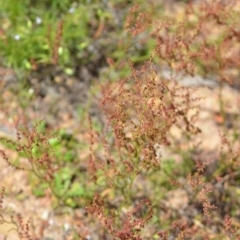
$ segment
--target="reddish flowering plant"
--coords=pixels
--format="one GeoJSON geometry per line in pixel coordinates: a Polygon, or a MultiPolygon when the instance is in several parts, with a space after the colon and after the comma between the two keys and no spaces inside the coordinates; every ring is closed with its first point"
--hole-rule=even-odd
{"type": "Polygon", "coordinates": [[[41,178],[44,178],[48,180],[52,179],[57,166],[55,161],[54,152],[50,149],[52,149],[48,140],[52,138],[40,132],[39,132],[38,128],[42,121],[40,121],[34,126],[30,128],[24,120],[23,125],[20,125],[19,119],[15,124],[16,134],[16,141],[2,138],[0,140],[12,145],[18,153],[22,153],[27,157],[28,161],[27,167],[22,164],[17,164],[8,160],[8,158],[3,151],[1,151],[4,158],[8,163],[9,165],[14,167],[17,169],[24,169],[29,171],[33,171],[35,174],[41,178]]]}
{"type": "Polygon", "coordinates": [[[104,202],[100,195],[96,194],[92,203],[87,208],[88,212],[92,214],[97,217],[105,228],[111,235],[115,239],[119,239],[124,240],[126,239],[139,240],[143,239],[140,236],[141,231],[149,221],[153,215],[151,203],[148,199],[143,200],[139,203],[131,210],[127,212],[124,216],[114,216],[110,216],[105,213],[104,202]],[[135,216],[140,210],[144,208],[144,207],[148,207],[148,209],[144,216],[140,217],[140,218],[135,216]],[[116,224],[115,220],[117,218],[119,222],[119,217],[121,217],[121,224],[116,224]],[[120,228],[116,226],[121,225],[120,228]]]}
{"type": "MultiPolygon", "coordinates": [[[[123,197],[116,206],[118,214],[108,218],[103,212],[103,204],[96,200],[100,199],[99,194],[87,210],[100,218],[104,226],[113,236],[117,236],[121,239],[142,239],[140,238],[132,238],[131,232],[136,226],[131,225],[129,219],[124,227],[118,234],[113,229],[113,222],[118,218],[125,207],[129,207],[136,201],[135,197],[136,189],[134,185],[139,176],[147,175],[149,171],[161,169],[161,146],[169,146],[172,144],[169,132],[173,126],[179,128],[184,133],[196,134],[198,130],[194,125],[189,118],[188,112],[195,107],[198,99],[190,96],[190,93],[195,91],[188,87],[181,87],[175,82],[171,82],[159,76],[154,68],[154,64],[150,61],[145,63],[140,69],[137,69],[131,64],[132,73],[130,77],[122,80],[103,90],[103,98],[100,104],[107,118],[107,124],[106,131],[101,133],[96,133],[93,129],[92,124],[90,119],[90,124],[91,128],[90,133],[91,141],[89,165],[89,173],[97,183],[104,177],[106,181],[106,188],[110,188],[117,195],[123,197]],[[97,151],[95,147],[97,142],[102,145],[102,151],[97,151]]],[[[143,228],[145,224],[133,222],[143,228]]],[[[131,213],[127,213],[127,220],[131,213]]],[[[147,221],[149,221],[152,214],[150,214],[147,221]]]]}

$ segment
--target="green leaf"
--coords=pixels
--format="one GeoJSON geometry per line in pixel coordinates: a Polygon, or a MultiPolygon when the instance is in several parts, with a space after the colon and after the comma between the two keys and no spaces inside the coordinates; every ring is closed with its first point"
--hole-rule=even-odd
{"type": "Polygon", "coordinates": [[[49,139],[49,144],[53,147],[57,146],[59,144],[59,140],[56,138],[53,138],[49,139]]]}
{"type": "Polygon", "coordinates": [[[61,195],[65,193],[69,188],[71,183],[72,173],[69,168],[64,168],[59,171],[59,172],[55,174],[54,179],[54,187],[57,192],[61,195]]]}
{"type": "Polygon", "coordinates": [[[81,197],[86,195],[86,192],[84,188],[78,183],[74,183],[71,187],[70,190],[69,190],[67,195],[70,197],[81,197]]]}
{"type": "Polygon", "coordinates": [[[69,162],[73,161],[73,160],[75,156],[74,152],[69,151],[67,152],[66,153],[64,156],[63,160],[67,162],[69,162]]]}
{"type": "Polygon", "coordinates": [[[34,186],[33,190],[32,190],[34,195],[37,197],[41,197],[45,196],[45,191],[48,187],[48,184],[47,183],[44,183],[40,184],[38,186],[34,186]]]}
{"type": "Polygon", "coordinates": [[[73,208],[74,208],[78,205],[77,204],[74,200],[75,199],[69,198],[67,199],[66,199],[65,203],[69,206],[73,208]]]}

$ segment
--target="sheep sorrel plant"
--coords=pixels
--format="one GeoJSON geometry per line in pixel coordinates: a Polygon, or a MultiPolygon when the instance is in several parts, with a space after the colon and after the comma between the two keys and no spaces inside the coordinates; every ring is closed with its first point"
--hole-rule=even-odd
{"type": "MultiPolygon", "coordinates": [[[[150,215],[143,212],[136,213],[135,220],[131,223],[125,224],[125,218],[129,219],[129,215],[132,211],[136,212],[134,205],[138,203],[142,197],[137,194],[140,190],[141,178],[146,178],[153,173],[161,175],[161,146],[171,146],[170,131],[173,126],[177,127],[185,134],[194,134],[199,131],[190,120],[188,116],[189,111],[196,108],[196,102],[198,99],[190,96],[191,88],[178,86],[176,82],[173,84],[166,80],[157,76],[153,63],[151,61],[147,62],[138,70],[130,63],[132,73],[130,77],[110,86],[103,88],[103,99],[100,105],[104,112],[108,122],[105,131],[96,135],[91,127],[91,144],[89,166],[89,173],[94,181],[101,186],[103,195],[106,195],[106,189],[113,192],[112,194],[117,197],[114,207],[115,211],[110,211],[108,217],[103,211],[103,201],[98,194],[92,205],[88,208],[89,212],[95,214],[102,221],[104,226],[112,235],[121,239],[140,239],[140,229],[144,227],[144,223],[139,226],[138,214],[140,219],[146,215],[147,220],[140,220],[146,223],[150,221],[150,215]],[[102,149],[99,154],[95,152],[95,145],[102,142],[102,149]],[[123,213],[130,208],[134,208],[134,210],[128,210],[126,214],[123,213]],[[117,223],[119,230],[114,229],[117,223]]],[[[147,180],[142,183],[147,185],[147,180]]]]}
{"type": "Polygon", "coordinates": [[[86,191],[84,186],[71,180],[73,179],[76,173],[77,169],[71,169],[73,164],[72,162],[73,154],[68,146],[69,151],[65,151],[66,146],[64,146],[64,132],[52,134],[44,128],[44,120],[38,121],[34,126],[29,126],[25,116],[22,117],[23,121],[17,120],[15,124],[16,136],[15,141],[1,136],[0,140],[2,143],[16,151],[18,155],[16,159],[10,159],[4,151],[0,150],[2,156],[9,166],[13,167],[17,170],[29,171],[29,181],[32,187],[33,194],[37,196],[45,196],[49,188],[55,199],[54,203],[55,207],[63,206],[67,206],[75,207],[83,204],[85,200],[91,197],[92,193],[91,187],[88,187],[88,191],[86,191]]]}
{"type": "MultiPolygon", "coordinates": [[[[164,18],[156,24],[150,23],[153,28],[152,38],[156,38],[156,46],[153,59],[142,67],[134,68],[130,62],[132,73],[130,77],[110,86],[103,86],[103,93],[104,97],[101,106],[108,120],[108,124],[104,132],[96,134],[91,129],[91,155],[89,163],[89,172],[93,180],[102,187],[100,191],[110,202],[114,202],[113,207],[116,211],[107,208],[103,214],[103,204],[100,200],[98,209],[97,205],[98,201],[94,201],[89,211],[97,216],[102,221],[105,228],[116,237],[115,223],[122,227],[120,219],[124,222],[124,210],[132,207],[139,198],[138,194],[143,187],[153,204],[153,218],[160,223],[159,216],[161,207],[157,206],[157,197],[150,194],[151,179],[154,174],[158,174],[159,178],[165,173],[163,169],[166,164],[161,155],[161,148],[165,147],[179,149],[171,135],[172,128],[176,127],[183,131],[182,135],[186,142],[190,142],[201,130],[193,125],[197,115],[197,111],[191,112],[201,98],[193,96],[197,89],[184,88],[177,85],[173,80],[183,74],[190,73],[193,77],[198,73],[205,75],[214,75],[221,82],[226,81],[230,83],[235,79],[238,57],[232,49],[238,49],[238,32],[237,28],[239,21],[239,7],[236,0],[229,4],[219,1],[206,1],[201,4],[188,4],[181,19],[164,18]],[[159,63],[169,66],[172,72],[171,83],[158,76],[155,65],[159,63]],[[94,154],[95,144],[102,142],[102,153],[94,154]],[[113,196],[121,196],[115,202],[113,196]],[[101,140],[95,139],[96,135],[101,140]],[[209,28],[209,23],[213,28],[209,28]]],[[[187,198],[190,205],[197,209],[198,201],[202,205],[201,210],[196,210],[199,220],[192,216],[185,220],[181,212],[177,213],[177,217],[168,216],[169,226],[167,232],[156,231],[151,236],[167,239],[168,233],[170,237],[174,236],[178,239],[197,237],[209,238],[208,233],[201,228],[207,228],[211,229],[217,226],[218,230],[212,232],[211,238],[218,236],[226,236],[238,239],[237,228],[232,228],[230,217],[216,207],[221,205],[216,198],[214,190],[218,174],[212,177],[207,175],[206,171],[212,160],[208,158],[201,160],[190,155],[191,160],[186,162],[192,166],[183,175],[180,169],[184,163],[177,163],[168,182],[173,183],[172,187],[158,186],[167,195],[166,191],[178,187],[188,194],[187,198]],[[225,217],[228,224],[221,228],[213,218],[217,215],[220,219],[225,217]]],[[[139,16],[127,19],[133,24],[128,22],[127,27],[133,26],[130,32],[134,37],[145,30],[149,25],[134,24],[134,20],[139,21],[139,16]]],[[[125,234],[121,239],[141,239],[141,234],[137,231],[133,234],[130,229],[126,227],[125,234]]],[[[201,143],[187,150],[195,152],[201,151],[201,143]]],[[[224,111],[220,97],[219,102],[220,111],[224,111]]],[[[228,167],[227,163],[223,161],[223,166],[228,167]]],[[[160,225],[158,230],[165,229],[160,225]]],[[[100,199],[98,194],[96,199],[100,199]]]]}
{"type": "Polygon", "coordinates": [[[18,119],[15,124],[16,136],[16,140],[11,140],[1,136],[0,140],[7,145],[15,150],[20,155],[16,160],[10,159],[8,157],[2,149],[0,152],[3,158],[8,164],[16,169],[29,171],[34,173],[35,176],[49,184],[49,187],[52,187],[52,181],[54,177],[54,174],[58,171],[58,167],[53,149],[51,147],[50,142],[55,136],[52,137],[42,133],[39,129],[40,124],[43,120],[38,122],[35,126],[29,126],[27,121],[25,117],[22,117],[22,122],[18,119]],[[24,160],[27,159],[27,162],[24,160]]]}

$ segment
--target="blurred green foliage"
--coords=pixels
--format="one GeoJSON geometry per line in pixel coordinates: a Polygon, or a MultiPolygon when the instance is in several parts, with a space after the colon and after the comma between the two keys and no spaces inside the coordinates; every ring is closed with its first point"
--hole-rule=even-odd
{"type": "Polygon", "coordinates": [[[48,64],[54,62],[54,54],[58,56],[58,61],[60,65],[69,66],[73,65],[73,59],[71,59],[72,52],[78,57],[82,57],[84,48],[89,47],[91,40],[90,27],[92,16],[97,13],[96,5],[90,1],[81,1],[78,3],[67,0],[44,1],[32,2],[27,0],[23,1],[10,0],[8,1],[0,1],[1,9],[0,17],[2,24],[2,43],[0,49],[5,64],[11,67],[31,70],[35,61],[36,64],[43,63],[48,64]]]}
{"type": "Polygon", "coordinates": [[[133,61],[140,62],[147,58],[151,52],[149,48],[145,47],[134,56],[132,52],[137,45],[133,42],[137,39],[133,39],[124,32],[124,23],[126,15],[128,11],[134,3],[129,3],[125,0],[113,1],[82,0],[78,1],[66,0],[55,0],[51,1],[45,0],[41,1],[17,0],[0,1],[1,10],[0,13],[1,30],[0,39],[0,60],[1,64],[21,71],[29,71],[33,70],[40,64],[53,64],[61,66],[65,71],[69,75],[73,74],[76,65],[89,63],[94,60],[108,57],[112,57],[117,61],[120,59],[126,59],[128,55],[133,61]],[[132,42],[135,47],[129,51],[129,47],[132,42]]]}

